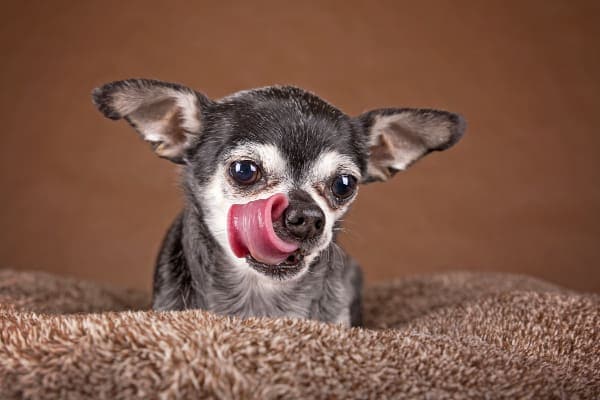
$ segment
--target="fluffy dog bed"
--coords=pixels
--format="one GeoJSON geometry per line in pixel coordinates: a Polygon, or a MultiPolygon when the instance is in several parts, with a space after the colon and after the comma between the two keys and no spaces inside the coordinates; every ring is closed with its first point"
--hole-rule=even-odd
{"type": "Polygon", "coordinates": [[[172,312],[130,311],[143,309],[148,299],[139,293],[105,288],[94,284],[43,274],[0,270],[0,398],[295,398],[552,398],[591,399],[600,397],[600,296],[571,292],[528,277],[511,275],[460,273],[418,277],[370,287],[365,292],[366,329],[352,329],[310,321],[279,319],[240,319],[217,316],[201,311],[172,312]]]}

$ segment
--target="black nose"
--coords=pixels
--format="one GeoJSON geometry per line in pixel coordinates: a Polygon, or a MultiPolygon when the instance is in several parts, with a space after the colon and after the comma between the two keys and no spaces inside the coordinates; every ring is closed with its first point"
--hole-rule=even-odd
{"type": "Polygon", "coordinates": [[[300,202],[291,202],[285,211],[283,220],[286,228],[294,237],[300,240],[305,240],[315,238],[322,234],[325,223],[325,215],[316,203],[300,202]]]}

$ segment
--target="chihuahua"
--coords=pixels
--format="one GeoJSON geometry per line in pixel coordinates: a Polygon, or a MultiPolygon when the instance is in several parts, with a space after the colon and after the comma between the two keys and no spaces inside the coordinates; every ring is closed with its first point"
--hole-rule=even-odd
{"type": "Polygon", "coordinates": [[[462,137],[466,125],[463,117],[450,112],[426,109],[390,108],[372,110],[353,118],[310,92],[292,86],[274,86],[237,92],[219,100],[212,100],[201,93],[181,85],[146,79],[131,79],[109,83],[93,90],[93,102],[105,116],[114,120],[123,118],[150,144],[157,155],[181,165],[185,205],[167,233],[158,256],[153,285],[153,308],[157,310],[178,310],[198,308],[225,315],[305,318],[360,327],[362,274],[359,265],[335,243],[341,220],[356,197],[359,184],[387,180],[430,152],[448,149],[462,137]]]}

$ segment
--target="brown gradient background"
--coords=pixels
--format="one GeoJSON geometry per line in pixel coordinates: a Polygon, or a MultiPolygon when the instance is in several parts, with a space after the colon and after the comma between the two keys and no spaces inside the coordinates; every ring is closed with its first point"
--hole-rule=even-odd
{"type": "Polygon", "coordinates": [[[157,158],[124,122],[116,123],[103,119],[90,103],[90,89],[107,81],[132,77],[150,77],[184,83],[216,98],[241,89],[278,83],[296,84],[314,91],[351,114],[382,106],[436,107],[464,113],[470,125],[465,139],[448,152],[434,154],[388,183],[365,186],[347,219],[342,243],[361,261],[370,282],[417,273],[461,269],[529,273],[576,289],[600,291],[600,134],[597,121],[600,113],[600,9],[597,2],[551,1],[459,1],[287,2],[255,3],[151,1],[4,1],[0,27],[0,114],[2,126],[0,154],[0,264],[19,269],[40,269],[126,286],[150,288],[154,258],[165,230],[181,206],[175,166],[157,158]]]}

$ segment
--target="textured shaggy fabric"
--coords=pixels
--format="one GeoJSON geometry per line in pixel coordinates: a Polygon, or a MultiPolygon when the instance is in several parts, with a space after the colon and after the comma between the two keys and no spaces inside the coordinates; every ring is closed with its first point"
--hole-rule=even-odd
{"type": "Polygon", "coordinates": [[[600,296],[570,292],[531,278],[514,275],[460,273],[417,277],[368,288],[365,293],[366,329],[352,329],[311,321],[280,319],[241,319],[216,316],[202,311],[169,312],[123,311],[143,308],[149,300],[138,293],[100,287],[93,284],[42,274],[0,270],[0,399],[9,398],[323,398],[552,398],[591,399],[600,397],[600,296]]]}

